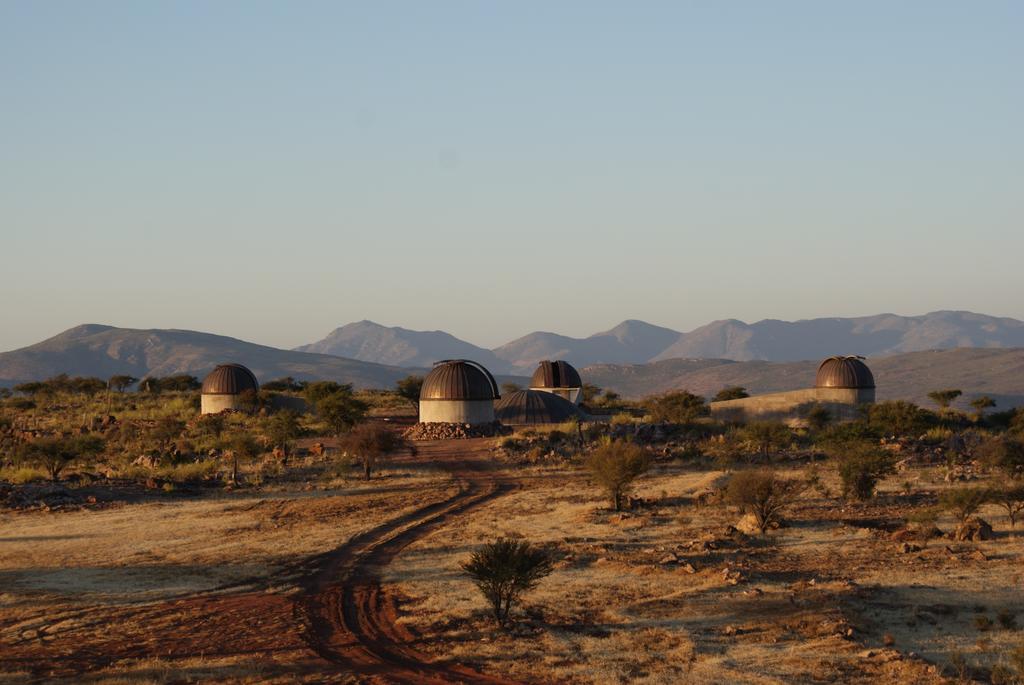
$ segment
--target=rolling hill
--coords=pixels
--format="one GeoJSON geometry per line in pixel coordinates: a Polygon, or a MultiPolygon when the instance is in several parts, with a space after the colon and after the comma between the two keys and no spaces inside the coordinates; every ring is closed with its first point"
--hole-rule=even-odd
{"type": "Polygon", "coordinates": [[[106,378],[115,374],[128,374],[141,378],[149,375],[162,376],[185,372],[201,377],[219,363],[237,362],[248,366],[261,381],[287,376],[303,379],[348,382],[359,388],[373,387],[378,388],[389,387],[410,373],[410,369],[371,363],[329,355],[277,349],[228,337],[193,331],[156,329],[150,330],[129,329],[93,324],[87,324],[70,329],[58,335],[31,346],[0,354],[0,385],[13,385],[22,381],[43,379],[62,373],[106,378]]]}
{"type": "MultiPolygon", "coordinates": [[[[878,400],[905,399],[927,406],[931,403],[926,394],[935,389],[958,388],[965,393],[960,402],[963,407],[972,398],[985,393],[996,399],[1000,408],[1024,405],[1024,349],[959,348],[946,350],[914,352],[867,359],[876,380],[878,400]]],[[[785,362],[681,359],[671,359],[639,365],[591,365],[580,370],[585,381],[618,392],[629,399],[666,391],[684,389],[709,397],[726,386],[739,385],[756,394],[812,387],[818,361],[785,362]]]]}

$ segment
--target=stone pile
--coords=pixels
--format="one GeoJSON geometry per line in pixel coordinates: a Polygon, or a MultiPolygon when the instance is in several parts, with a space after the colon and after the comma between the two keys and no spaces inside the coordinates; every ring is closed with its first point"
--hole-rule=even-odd
{"type": "Polygon", "coordinates": [[[511,429],[504,426],[499,422],[478,425],[457,423],[435,423],[418,423],[406,430],[403,434],[405,438],[412,440],[436,440],[463,439],[485,437],[492,437],[511,433],[511,429]]]}

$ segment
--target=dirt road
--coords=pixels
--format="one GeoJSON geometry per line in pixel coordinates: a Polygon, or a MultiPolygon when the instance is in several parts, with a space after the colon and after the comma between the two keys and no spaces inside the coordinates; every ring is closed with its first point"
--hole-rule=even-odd
{"type": "Polygon", "coordinates": [[[508,683],[512,681],[486,676],[459,664],[433,663],[410,645],[416,638],[396,623],[398,612],[393,596],[381,585],[380,570],[408,545],[475,507],[520,487],[515,480],[497,478],[489,465],[490,457],[485,440],[420,444],[420,458],[430,459],[452,471],[460,481],[460,492],[445,500],[430,504],[401,517],[389,521],[353,539],[330,555],[327,562],[306,584],[306,596],[296,604],[297,612],[307,625],[306,640],[322,658],[357,673],[382,676],[385,681],[399,683],[508,683]]]}
{"type": "MultiPolygon", "coordinates": [[[[458,492],[445,498],[436,488],[423,491],[424,504],[348,539],[343,545],[312,558],[303,558],[274,578],[256,579],[245,587],[228,587],[142,604],[99,604],[60,611],[44,608],[6,621],[0,618],[0,671],[24,671],[38,678],[68,678],[149,659],[173,660],[233,658],[240,656],[274,664],[262,672],[289,680],[406,683],[508,683],[455,663],[437,663],[415,650],[414,643],[422,639],[396,623],[399,613],[395,597],[381,583],[380,570],[411,543],[477,507],[519,487],[517,480],[505,478],[493,468],[487,439],[420,443],[418,457],[396,460],[412,468],[426,464],[448,470],[458,482],[458,492]],[[268,590],[283,583],[294,587],[298,577],[298,592],[288,595],[268,590]]],[[[218,679],[233,679],[227,670],[218,679]]]]}

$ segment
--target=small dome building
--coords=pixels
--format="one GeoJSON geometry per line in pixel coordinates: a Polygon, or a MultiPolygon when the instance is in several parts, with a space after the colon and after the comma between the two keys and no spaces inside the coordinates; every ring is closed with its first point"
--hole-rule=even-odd
{"type": "Polygon", "coordinates": [[[875,389],[875,384],[873,374],[864,362],[863,357],[855,356],[833,356],[822,361],[818,368],[815,383],[815,388],[870,389],[875,389]]]}
{"type": "Polygon", "coordinates": [[[437,362],[425,378],[421,389],[419,407],[419,419],[421,423],[461,423],[474,425],[494,423],[494,403],[500,396],[496,381],[489,371],[478,363],[467,360],[446,360],[437,362]]]}
{"type": "Polygon", "coordinates": [[[574,403],[552,392],[540,391],[532,390],[519,390],[505,396],[495,403],[495,418],[502,423],[508,425],[539,424],[551,424],[562,423],[574,418],[582,420],[586,416],[574,403]]]}
{"type": "Polygon", "coordinates": [[[769,420],[785,421],[793,425],[805,425],[806,411],[817,406],[827,410],[832,420],[843,421],[855,420],[860,414],[860,406],[875,402],[875,378],[861,356],[834,356],[824,359],[818,366],[813,388],[764,394],[740,399],[711,402],[711,412],[717,419],[726,421],[769,420]]]}
{"type": "Polygon", "coordinates": [[[582,380],[577,370],[570,364],[564,360],[550,361],[541,361],[533,374],[529,386],[530,390],[555,394],[575,404],[579,404],[582,400],[582,380]]]}
{"type": "Polygon", "coordinates": [[[218,413],[225,410],[241,410],[246,408],[245,404],[247,400],[251,400],[259,389],[259,384],[254,374],[247,368],[240,364],[231,363],[219,365],[203,379],[201,393],[201,414],[218,413]]]}

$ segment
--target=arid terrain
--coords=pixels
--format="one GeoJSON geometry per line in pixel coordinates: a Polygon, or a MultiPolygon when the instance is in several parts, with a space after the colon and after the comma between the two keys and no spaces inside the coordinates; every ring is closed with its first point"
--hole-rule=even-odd
{"type": "MultiPolygon", "coordinates": [[[[839,486],[831,471],[797,457],[777,464],[780,474],[816,480],[787,513],[783,525],[763,536],[736,531],[737,512],[709,497],[729,478],[725,468],[667,457],[636,482],[632,509],[614,514],[580,467],[562,459],[527,464],[504,458],[494,439],[419,442],[417,456],[394,456],[374,479],[302,480],[302,469],[263,488],[102,501],[64,510],[5,511],[0,518],[0,646],[0,682],[496,682],[649,683],[948,682],[986,675],[1020,639],[1012,617],[1024,614],[1024,546],[992,504],[980,512],[994,526],[996,538],[976,543],[936,539],[922,545],[902,542],[906,510],[947,487],[944,466],[910,466],[883,482],[871,502],[845,503],[832,496],[839,486]],[[525,537],[552,550],[556,570],[528,594],[510,626],[498,629],[460,565],[475,547],[499,535],[525,537]]],[[[942,531],[956,528],[952,518],[938,519],[942,531]]]]}

